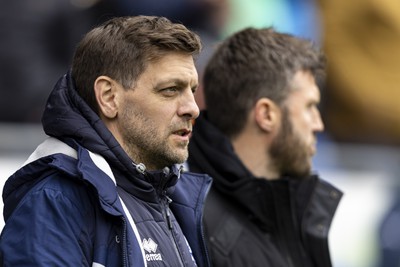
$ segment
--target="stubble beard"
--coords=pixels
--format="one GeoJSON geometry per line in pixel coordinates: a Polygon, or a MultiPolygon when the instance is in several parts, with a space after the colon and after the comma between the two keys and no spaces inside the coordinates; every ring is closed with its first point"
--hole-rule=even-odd
{"type": "Polygon", "coordinates": [[[172,132],[172,129],[167,129],[165,133],[161,133],[159,129],[156,127],[156,123],[150,119],[145,117],[142,113],[137,111],[132,108],[128,108],[122,115],[123,124],[120,128],[124,142],[124,149],[130,157],[135,163],[144,163],[148,170],[157,170],[162,169],[166,166],[170,166],[178,163],[182,163],[188,158],[188,146],[187,142],[182,142],[178,147],[174,147],[168,140],[172,132]]]}

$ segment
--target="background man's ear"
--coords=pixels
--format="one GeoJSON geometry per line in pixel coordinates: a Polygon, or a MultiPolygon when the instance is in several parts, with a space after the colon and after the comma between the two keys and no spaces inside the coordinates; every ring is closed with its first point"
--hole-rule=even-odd
{"type": "Polygon", "coordinates": [[[97,102],[99,107],[99,111],[100,115],[110,119],[115,118],[118,112],[118,105],[116,99],[116,82],[112,79],[106,76],[99,76],[94,83],[94,89],[97,102]]]}
{"type": "Polygon", "coordinates": [[[275,104],[275,102],[268,98],[260,98],[256,103],[254,107],[254,112],[255,120],[258,126],[261,130],[270,132],[275,128],[280,117],[280,111],[279,107],[275,104]]]}

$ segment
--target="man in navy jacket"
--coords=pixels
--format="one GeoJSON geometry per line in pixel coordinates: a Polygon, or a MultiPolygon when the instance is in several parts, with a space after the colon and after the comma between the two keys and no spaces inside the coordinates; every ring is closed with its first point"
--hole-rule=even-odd
{"type": "Polygon", "coordinates": [[[0,239],[0,266],[209,266],[201,226],[202,207],[211,179],[207,176],[183,173],[177,164],[184,162],[188,155],[188,146],[193,120],[198,116],[199,110],[193,97],[198,84],[198,78],[194,63],[194,57],[201,49],[199,37],[180,24],[175,24],[162,17],[137,16],[113,19],[90,31],[79,44],[73,59],[72,70],[59,80],[49,98],[42,119],[44,130],[49,137],[39,146],[22,167],[7,180],[3,193],[5,226],[0,239]]]}

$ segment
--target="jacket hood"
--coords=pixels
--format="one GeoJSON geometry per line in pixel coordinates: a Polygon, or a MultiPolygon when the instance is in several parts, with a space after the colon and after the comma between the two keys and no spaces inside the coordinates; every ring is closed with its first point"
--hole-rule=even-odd
{"type": "Polygon", "coordinates": [[[231,189],[239,188],[242,186],[243,182],[254,178],[252,174],[243,164],[234,151],[234,149],[229,139],[225,136],[212,124],[207,120],[207,111],[202,111],[199,117],[196,119],[191,140],[189,146],[189,157],[188,162],[191,170],[205,172],[211,176],[214,180],[223,185],[221,189],[228,187],[231,189]]]}
{"type": "Polygon", "coordinates": [[[122,162],[130,161],[125,154],[119,144],[98,116],[85,102],[78,94],[74,87],[74,83],[70,73],[66,73],[56,84],[47,101],[42,118],[43,129],[47,135],[55,137],[67,143],[72,139],[84,147],[105,157],[113,165],[118,165],[119,168],[125,169],[128,167],[122,162]]]}
{"type": "Polygon", "coordinates": [[[248,169],[243,164],[237,156],[229,139],[222,134],[216,127],[207,120],[207,112],[204,110],[196,120],[193,131],[193,135],[189,144],[189,157],[188,162],[190,171],[208,173],[213,179],[213,188],[220,192],[243,207],[250,212],[256,220],[262,221],[261,225],[270,226],[270,218],[275,216],[275,211],[273,206],[272,191],[272,184],[264,179],[256,179],[248,169]],[[258,197],[260,193],[264,194],[262,198],[258,197]]]}

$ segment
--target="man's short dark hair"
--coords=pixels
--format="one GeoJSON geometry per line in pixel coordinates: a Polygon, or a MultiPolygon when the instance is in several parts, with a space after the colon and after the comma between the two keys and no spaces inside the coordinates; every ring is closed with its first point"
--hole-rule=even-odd
{"type": "Polygon", "coordinates": [[[233,137],[239,134],[243,128],[250,110],[258,100],[263,97],[269,98],[280,106],[287,96],[290,89],[290,83],[296,72],[300,70],[310,71],[317,81],[323,80],[325,68],[325,58],[319,49],[310,41],[287,34],[277,32],[272,28],[257,29],[253,28],[248,28],[234,34],[223,42],[214,53],[205,69],[203,80],[205,99],[209,120],[225,134],[229,137],[233,137]]]}
{"type": "Polygon", "coordinates": [[[169,52],[180,52],[195,56],[201,51],[201,45],[199,36],[181,24],[172,22],[166,18],[153,16],[137,16],[133,17],[120,17],[114,18],[108,21],[88,32],[78,45],[73,59],[72,68],[72,76],[75,82],[76,89],[80,95],[95,112],[98,112],[98,106],[95,98],[94,89],[94,83],[98,76],[104,75],[109,77],[122,84],[125,89],[134,87],[135,82],[145,69],[148,63],[156,60],[169,52]]]}

